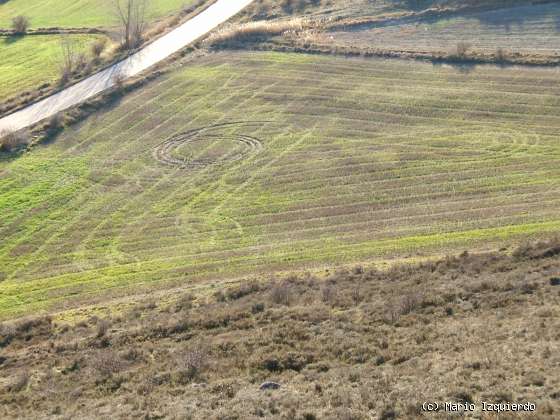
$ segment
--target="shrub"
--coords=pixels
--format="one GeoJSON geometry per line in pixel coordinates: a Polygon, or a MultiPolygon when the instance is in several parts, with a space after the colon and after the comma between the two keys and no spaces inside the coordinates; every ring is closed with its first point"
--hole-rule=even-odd
{"type": "Polygon", "coordinates": [[[399,304],[398,306],[393,298],[392,298],[385,302],[384,309],[384,321],[389,324],[393,325],[398,321],[401,315],[401,309],[399,304]]]}
{"type": "Polygon", "coordinates": [[[11,392],[16,392],[14,393],[20,392],[26,388],[29,382],[30,376],[28,372],[27,371],[23,371],[18,374],[8,386],[8,390],[11,392]]]}
{"type": "Polygon", "coordinates": [[[361,289],[359,284],[356,285],[351,288],[351,297],[354,304],[357,305],[363,300],[363,295],[362,297],[361,289]]]}
{"type": "Polygon", "coordinates": [[[61,116],[60,114],[56,114],[49,118],[49,119],[45,127],[46,130],[49,135],[54,134],[61,130],[63,125],[63,121],[61,116]]]}
{"type": "Polygon", "coordinates": [[[2,348],[8,346],[13,339],[15,338],[16,334],[16,329],[14,325],[10,324],[0,324],[0,348],[2,348]]]}
{"type": "Polygon", "coordinates": [[[291,300],[290,292],[288,284],[284,282],[280,284],[275,284],[273,285],[270,293],[270,297],[273,303],[278,304],[285,305],[289,305],[291,300]]]}
{"type": "Polygon", "coordinates": [[[357,266],[355,266],[352,271],[354,275],[360,275],[364,273],[364,269],[363,266],[359,265],[357,266]]]}
{"type": "Polygon", "coordinates": [[[82,53],[81,53],[76,56],[75,65],[75,69],[79,71],[80,71],[86,68],[88,64],[88,61],[86,55],[82,53]]]}
{"type": "Polygon", "coordinates": [[[29,19],[22,15],[21,15],[14,17],[12,20],[12,27],[13,31],[17,34],[22,34],[26,33],[29,26],[29,19]]]}
{"type": "Polygon", "coordinates": [[[281,0],[280,5],[282,9],[285,13],[292,13],[293,7],[293,0],[281,0]]]}
{"type": "Polygon", "coordinates": [[[28,141],[27,137],[25,133],[21,131],[17,132],[13,131],[6,132],[0,133],[0,152],[5,152],[9,153],[14,151],[23,146],[27,145],[28,141]]]}
{"type": "Polygon", "coordinates": [[[464,57],[466,56],[468,51],[471,47],[471,44],[467,42],[462,41],[458,43],[456,49],[456,55],[459,57],[464,57]]]}
{"type": "Polygon", "coordinates": [[[97,58],[101,55],[105,48],[108,41],[104,38],[102,38],[97,40],[91,45],[91,52],[94,57],[97,58]]]}
{"type": "Polygon", "coordinates": [[[322,299],[323,303],[330,304],[334,304],[337,295],[337,291],[334,285],[325,285],[322,289],[322,299]]]}
{"type": "Polygon", "coordinates": [[[114,84],[115,89],[118,91],[122,91],[124,87],[125,81],[125,76],[120,72],[113,74],[112,80],[114,84]]]}
{"type": "Polygon", "coordinates": [[[178,361],[177,377],[179,384],[186,384],[199,376],[207,364],[207,352],[200,346],[185,352],[178,361]]]}
{"type": "Polygon", "coordinates": [[[182,296],[181,296],[175,304],[175,308],[174,308],[176,312],[190,310],[193,306],[194,296],[188,293],[182,296]]]}
{"type": "Polygon", "coordinates": [[[94,356],[92,359],[92,366],[96,371],[102,378],[106,378],[118,373],[122,370],[123,364],[117,354],[111,351],[102,351],[94,356]]]}
{"type": "Polygon", "coordinates": [[[253,41],[289,32],[298,32],[311,24],[307,20],[296,18],[285,21],[270,22],[268,21],[258,21],[236,26],[227,27],[223,30],[217,32],[208,37],[205,43],[211,46],[223,44],[228,44],[235,41],[242,42],[253,41]]]}
{"type": "Polygon", "coordinates": [[[502,62],[506,60],[506,52],[502,49],[504,48],[498,48],[495,55],[498,62],[502,62]]]}
{"type": "Polygon", "coordinates": [[[106,320],[99,320],[97,324],[96,337],[100,338],[104,337],[107,333],[110,326],[110,323],[106,320]]]}
{"type": "Polygon", "coordinates": [[[236,300],[251,294],[257,293],[260,289],[260,285],[255,281],[250,281],[239,286],[231,289],[227,290],[226,295],[229,300],[236,300]]]}
{"type": "Polygon", "coordinates": [[[254,314],[256,314],[264,311],[265,307],[264,303],[255,303],[252,305],[251,312],[254,314]]]}
{"type": "Polygon", "coordinates": [[[420,306],[423,301],[423,297],[421,293],[411,292],[406,294],[401,298],[400,307],[400,314],[404,315],[408,314],[414,311],[420,306]]]}

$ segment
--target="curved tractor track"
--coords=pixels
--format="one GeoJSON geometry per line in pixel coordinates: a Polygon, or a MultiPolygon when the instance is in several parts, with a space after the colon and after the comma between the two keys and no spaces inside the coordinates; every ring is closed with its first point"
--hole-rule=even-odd
{"type": "Polygon", "coordinates": [[[153,155],[156,160],[164,164],[182,169],[193,170],[203,168],[212,165],[219,165],[240,160],[251,155],[258,153],[263,149],[263,144],[258,138],[243,134],[220,133],[220,129],[226,127],[249,126],[261,123],[259,122],[236,122],[203,127],[175,135],[157,146],[153,150],[153,155]],[[219,156],[215,157],[196,157],[194,153],[189,156],[181,157],[176,157],[176,151],[186,145],[191,145],[193,150],[197,152],[197,145],[206,141],[217,142],[221,141],[231,146],[231,150],[227,150],[219,156]],[[241,150],[237,149],[241,146],[241,150]]]}

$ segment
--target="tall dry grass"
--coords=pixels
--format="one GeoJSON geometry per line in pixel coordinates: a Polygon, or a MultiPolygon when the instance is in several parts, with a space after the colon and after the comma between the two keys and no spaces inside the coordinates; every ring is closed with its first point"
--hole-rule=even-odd
{"type": "Polygon", "coordinates": [[[252,40],[263,37],[269,37],[291,32],[299,32],[311,27],[313,23],[307,19],[299,18],[276,21],[258,21],[240,25],[234,25],[227,26],[208,37],[204,43],[209,46],[224,44],[234,41],[240,41],[240,42],[252,40]]]}

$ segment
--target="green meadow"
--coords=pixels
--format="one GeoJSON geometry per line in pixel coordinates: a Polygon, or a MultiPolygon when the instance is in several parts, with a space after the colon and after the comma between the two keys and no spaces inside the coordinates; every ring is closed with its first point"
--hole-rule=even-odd
{"type": "MultiPolygon", "coordinates": [[[[61,35],[33,35],[35,36],[12,37],[0,37],[0,49],[2,56],[0,63],[0,100],[15,96],[21,92],[34,89],[44,83],[55,82],[59,79],[61,61],[62,63],[61,35]]],[[[65,35],[66,39],[75,44],[78,52],[89,53],[90,45],[101,37],[97,35],[65,35]]]]}
{"type": "Polygon", "coordinates": [[[425,257],[468,250],[496,248],[560,230],[559,181],[560,87],[556,70],[480,66],[470,71],[404,60],[352,59],[276,53],[213,53],[163,76],[78,125],[66,129],[58,138],[17,158],[0,160],[0,317],[40,310],[61,308],[70,302],[86,302],[100,295],[123,296],[155,287],[219,285],[222,281],[263,273],[319,269],[345,264],[425,257]]]}
{"type": "MultiPolygon", "coordinates": [[[[115,13],[112,0],[10,0],[0,5],[0,28],[8,28],[14,16],[23,15],[29,18],[32,28],[47,27],[110,27],[118,25],[118,20],[115,13]]],[[[150,0],[148,4],[148,8],[146,13],[148,20],[154,20],[174,13],[184,6],[189,6],[195,2],[192,0],[150,0]]]]}

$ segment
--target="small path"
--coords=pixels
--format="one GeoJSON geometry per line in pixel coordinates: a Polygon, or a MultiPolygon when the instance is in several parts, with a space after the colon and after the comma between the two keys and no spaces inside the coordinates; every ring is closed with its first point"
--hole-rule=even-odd
{"type": "Polygon", "coordinates": [[[136,75],[173,54],[209,32],[235,15],[255,0],[219,0],[202,12],[188,21],[127,58],[61,91],[0,119],[0,131],[16,131],[34,124],[50,117],[57,113],[80,103],[112,87],[116,80],[129,78],[136,75]]]}

